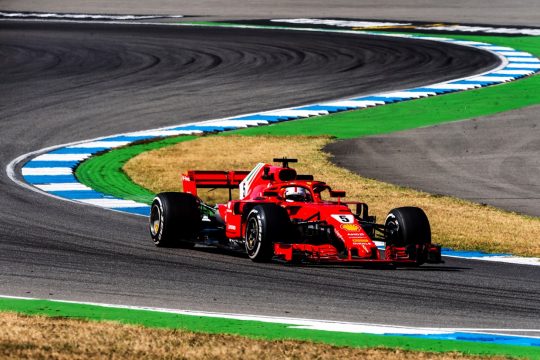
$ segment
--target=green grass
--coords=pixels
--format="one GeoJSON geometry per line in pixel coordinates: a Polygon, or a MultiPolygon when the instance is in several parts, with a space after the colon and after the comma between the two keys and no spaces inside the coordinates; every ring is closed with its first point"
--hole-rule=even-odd
{"type": "Polygon", "coordinates": [[[521,108],[540,103],[540,76],[535,76],[519,81],[487,88],[391,104],[359,111],[352,111],[310,119],[298,120],[237,131],[237,133],[244,135],[274,135],[283,136],[303,134],[307,136],[330,135],[343,139],[388,133],[434,125],[442,123],[473,118],[521,108]]]}
{"type": "Polygon", "coordinates": [[[365,348],[382,347],[409,350],[436,352],[449,352],[454,351],[473,355],[497,355],[511,357],[524,357],[532,359],[540,359],[540,349],[532,347],[490,344],[462,341],[436,340],[399,336],[387,336],[367,334],[355,334],[343,332],[333,332],[316,330],[298,329],[285,324],[207,317],[159,312],[154,311],[118,308],[43,300],[31,300],[0,298],[0,311],[11,311],[29,315],[41,315],[102,321],[106,320],[157,328],[182,329],[197,332],[214,334],[219,333],[239,335],[257,339],[276,340],[286,339],[311,341],[339,346],[344,346],[365,348]]]}
{"type": "Polygon", "coordinates": [[[92,157],[88,160],[81,163],[76,170],[76,175],[79,181],[84,184],[91,187],[99,192],[112,195],[119,198],[150,204],[155,194],[144,188],[132,182],[122,169],[123,165],[130,159],[140,153],[172,145],[177,143],[194,139],[194,136],[182,136],[163,139],[147,143],[137,144],[116,149],[97,156],[92,157]]]}

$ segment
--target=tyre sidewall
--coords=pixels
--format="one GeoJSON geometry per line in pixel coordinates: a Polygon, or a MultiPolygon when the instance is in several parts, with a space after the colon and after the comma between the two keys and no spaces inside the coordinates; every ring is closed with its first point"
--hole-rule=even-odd
{"type": "Polygon", "coordinates": [[[422,209],[414,207],[404,207],[391,210],[386,219],[385,224],[386,230],[390,227],[394,229],[394,234],[387,240],[386,247],[387,251],[386,258],[391,259],[392,257],[393,247],[405,247],[411,261],[412,259],[416,266],[423,264],[427,258],[427,250],[428,246],[431,242],[431,233],[429,221],[425,213],[422,209]]]}
{"type": "Polygon", "coordinates": [[[261,204],[255,206],[248,214],[246,221],[246,230],[245,241],[246,251],[251,260],[258,262],[270,262],[274,254],[274,242],[282,241],[286,238],[286,234],[289,223],[289,219],[285,209],[275,204],[261,204]],[[258,229],[257,240],[252,248],[249,248],[247,240],[250,221],[256,221],[258,229]]]}
{"type": "Polygon", "coordinates": [[[393,224],[395,233],[391,240],[391,245],[401,246],[414,245],[421,245],[431,243],[431,236],[430,225],[426,215],[422,209],[414,207],[404,207],[391,210],[385,221],[385,227],[389,227],[389,224],[393,224]]]}
{"type": "MultiPolygon", "coordinates": [[[[159,227],[158,231],[154,233],[151,228],[151,234],[152,238],[152,239],[156,245],[157,246],[163,245],[162,241],[164,226],[164,216],[163,216],[165,209],[164,211],[163,203],[160,198],[159,196],[156,196],[152,204],[151,211],[152,212],[156,207],[159,212],[159,227]]],[[[153,224],[150,224],[152,228],[153,224]]]]}
{"type": "Polygon", "coordinates": [[[152,238],[156,246],[183,247],[192,247],[199,231],[200,231],[201,221],[197,198],[190,194],[169,192],[170,193],[161,193],[156,196],[152,204],[150,222],[152,222],[152,211],[156,208],[159,212],[160,216],[159,221],[159,229],[154,234],[151,227],[150,231],[152,238]]]}
{"type": "Polygon", "coordinates": [[[262,244],[265,239],[263,238],[264,234],[263,235],[264,230],[263,223],[263,215],[259,209],[255,208],[250,211],[250,212],[247,218],[247,222],[248,228],[252,222],[256,223],[257,229],[258,229],[256,238],[253,246],[251,249],[246,238],[246,251],[249,257],[253,260],[258,258],[261,250],[262,244]]]}

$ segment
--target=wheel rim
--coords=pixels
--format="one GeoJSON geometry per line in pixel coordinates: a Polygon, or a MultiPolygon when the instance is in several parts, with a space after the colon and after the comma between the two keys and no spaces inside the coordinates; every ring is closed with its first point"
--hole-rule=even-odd
{"type": "Polygon", "coordinates": [[[259,241],[259,229],[258,222],[256,218],[252,217],[253,218],[250,218],[247,225],[246,234],[246,246],[247,250],[250,255],[256,250],[257,245],[259,241]]]}
{"type": "Polygon", "coordinates": [[[161,221],[161,211],[159,207],[160,206],[154,205],[151,210],[150,223],[150,229],[152,237],[154,237],[159,233],[161,221]]]}
{"type": "Polygon", "coordinates": [[[393,244],[399,242],[399,236],[398,238],[399,228],[399,224],[396,218],[394,217],[390,218],[390,217],[386,219],[385,227],[387,243],[390,242],[393,244]]]}

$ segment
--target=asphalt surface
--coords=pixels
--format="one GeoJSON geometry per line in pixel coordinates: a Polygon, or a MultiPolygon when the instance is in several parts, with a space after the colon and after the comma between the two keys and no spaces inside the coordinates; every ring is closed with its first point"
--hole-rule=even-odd
{"type": "Polygon", "coordinates": [[[477,119],[384,135],[335,142],[325,149],[334,156],[334,162],[366,177],[423,190],[430,193],[449,195],[533,216],[540,216],[540,127],[539,106],[477,119]]]}
{"type": "Polygon", "coordinates": [[[263,0],[230,0],[226,2],[215,0],[184,1],[170,0],[72,0],[68,2],[64,0],[0,0],[0,9],[18,11],[66,12],[102,14],[161,14],[194,15],[206,19],[233,19],[304,18],[308,17],[321,18],[337,18],[379,19],[439,22],[461,22],[489,24],[535,26],[539,25],[537,0],[457,0],[453,1],[429,0],[335,0],[330,2],[326,0],[277,0],[273,1],[263,0]]]}
{"type": "MultiPolygon", "coordinates": [[[[493,58],[475,50],[427,42],[328,34],[126,26],[62,25],[0,23],[0,65],[1,103],[0,162],[3,168],[18,155],[47,146],[108,134],[321,100],[448,79],[495,65],[493,58]]],[[[450,259],[445,265],[399,270],[322,267],[293,267],[276,264],[254,264],[245,257],[205,250],[157,249],[151,243],[145,219],[61,201],[20,188],[0,172],[0,200],[0,294],[189,309],[425,326],[536,328],[540,312],[540,268],[450,259]]]]}

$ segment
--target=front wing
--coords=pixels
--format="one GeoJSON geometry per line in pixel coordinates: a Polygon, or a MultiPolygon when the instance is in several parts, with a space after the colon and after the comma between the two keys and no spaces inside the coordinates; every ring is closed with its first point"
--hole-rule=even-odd
{"type": "Polygon", "coordinates": [[[442,263],[440,246],[431,244],[419,245],[414,245],[414,250],[411,246],[407,247],[386,246],[384,259],[374,253],[371,257],[358,257],[353,255],[350,251],[346,254],[340,254],[336,248],[330,244],[312,245],[314,244],[296,244],[274,243],[274,254],[277,258],[286,262],[328,263],[332,263],[341,264],[346,263],[369,264],[417,265],[424,262],[429,263],[442,263]]]}

